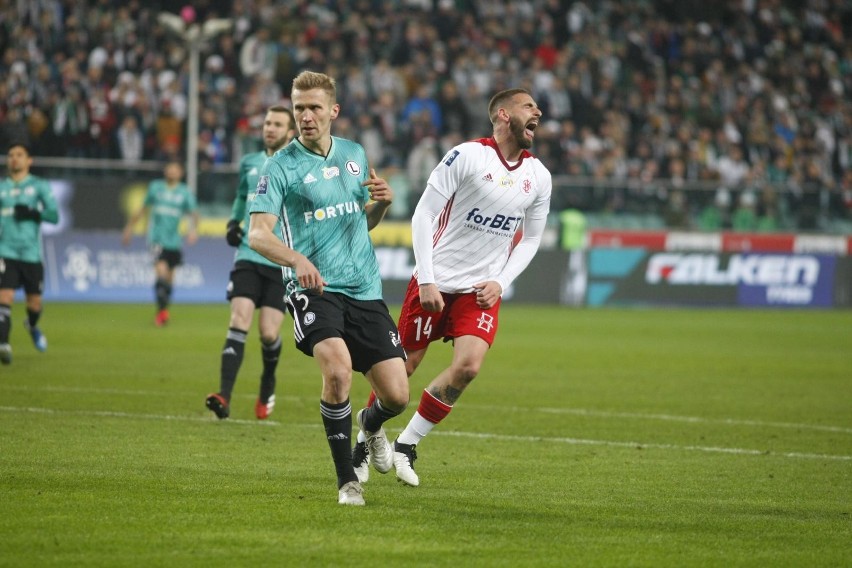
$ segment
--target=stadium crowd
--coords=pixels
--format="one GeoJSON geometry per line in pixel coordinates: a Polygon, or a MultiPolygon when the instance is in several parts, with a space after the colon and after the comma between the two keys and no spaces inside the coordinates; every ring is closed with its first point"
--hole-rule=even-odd
{"type": "Polygon", "coordinates": [[[339,78],[341,111],[335,134],[361,142],[373,165],[404,169],[413,188],[420,188],[443,152],[462,140],[487,135],[491,127],[483,110],[494,91],[515,86],[527,87],[542,108],[546,120],[537,131],[534,151],[555,175],[588,182],[572,191],[554,192],[554,207],[618,213],[656,211],[668,226],[772,230],[788,219],[797,230],[818,230],[825,218],[850,219],[852,202],[852,7],[846,0],[653,0],[584,2],[567,0],[252,0],[183,2],[124,0],[35,0],[4,3],[0,11],[0,134],[5,145],[14,140],[27,140],[36,155],[119,159],[128,162],[179,158],[186,152],[188,61],[186,44],[158,22],[157,13],[167,10],[195,23],[214,17],[232,18],[233,31],[219,35],[202,48],[199,152],[200,166],[237,162],[244,153],[256,150],[265,109],[286,99],[293,77],[304,69],[321,70],[339,78]],[[719,189],[714,193],[683,191],[700,183],[719,189]]]}

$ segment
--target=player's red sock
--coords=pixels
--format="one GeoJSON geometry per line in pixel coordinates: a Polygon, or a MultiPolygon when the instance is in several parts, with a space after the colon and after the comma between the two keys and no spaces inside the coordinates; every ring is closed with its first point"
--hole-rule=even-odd
{"type": "Polygon", "coordinates": [[[417,411],[423,418],[434,424],[438,424],[449,414],[453,407],[439,400],[433,395],[426,390],[424,390],[422,395],[420,401],[417,411]]]}

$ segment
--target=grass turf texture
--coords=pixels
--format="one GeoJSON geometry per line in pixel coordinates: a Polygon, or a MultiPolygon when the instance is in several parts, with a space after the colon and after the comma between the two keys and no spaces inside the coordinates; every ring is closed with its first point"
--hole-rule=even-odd
{"type": "MultiPolygon", "coordinates": [[[[318,411],[320,381],[315,364],[286,339],[279,371],[278,405],[269,422],[257,422],[252,415],[261,366],[256,328],[251,331],[229,421],[219,422],[203,406],[204,395],[217,388],[219,356],[228,320],[228,306],[174,306],[169,327],[155,329],[151,306],[49,304],[41,325],[51,344],[46,355],[36,352],[23,329],[24,307],[14,306],[13,365],[0,368],[0,566],[327,566],[380,564],[432,566],[837,566],[852,563],[852,311],[594,310],[507,306],[501,312],[501,333],[480,374],[448,419],[418,446],[421,487],[406,487],[373,471],[366,489],[367,508],[339,507],[332,466],[318,411]]],[[[450,358],[449,346],[437,344],[412,380],[412,404],[403,416],[386,425],[394,437],[416,408],[422,388],[450,358]]],[[[357,409],[367,399],[366,381],[355,375],[352,402],[357,409]]]]}

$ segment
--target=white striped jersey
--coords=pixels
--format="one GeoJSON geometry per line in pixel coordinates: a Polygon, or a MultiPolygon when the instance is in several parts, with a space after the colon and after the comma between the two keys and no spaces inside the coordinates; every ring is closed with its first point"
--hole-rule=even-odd
{"type": "Polygon", "coordinates": [[[518,162],[511,164],[502,156],[494,138],[483,138],[463,143],[451,149],[431,173],[424,193],[414,213],[413,227],[414,231],[415,273],[419,284],[436,283],[442,292],[455,293],[472,292],[474,284],[489,280],[500,281],[504,291],[515,277],[526,267],[537,249],[549,210],[552,183],[550,173],[542,163],[529,152],[523,151],[518,162]],[[516,266],[506,269],[520,230],[525,232],[523,261],[519,258],[516,266]],[[418,235],[417,228],[430,219],[432,243],[425,243],[425,230],[418,235]]]}

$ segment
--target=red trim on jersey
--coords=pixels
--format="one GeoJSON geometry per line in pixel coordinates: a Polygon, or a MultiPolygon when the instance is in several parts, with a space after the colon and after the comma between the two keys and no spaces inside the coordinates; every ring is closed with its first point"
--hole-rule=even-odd
{"type": "Polygon", "coordinates": [[[426,390],[424,390],[421,396],[420,402],[417,411],[422,417],[433,424],[437,424],[447,416],[453,407],[439,400],[426,390]]]}
{"type": "Polygon", "coordinates": [[[519,168],[525,158],[534,158],[533,154],[526,150],[522,150],[518,161],[514,166],[510,166],[502,154],[496,141],[493,137],[488,138],[481,138],[473,140],[473,141],[492,148],[495,150],[503,165],[510,171],[512,171],[519,168]]]}
{"type": "Polygon", "coordinates": [[[438,227],[433,236],[433,247],[437,244],[441,236],[448,225],[451,211],[455,196],[455,192],[445,206],[439,217],[438,227]]]}
{"type": "Polygon", "coordinates": [[[518,244],[521,240],[523,237],[523,228],[517,230],[513,237],[512,244],[511,242],[510,249],[510,254],[518,244]]]}

